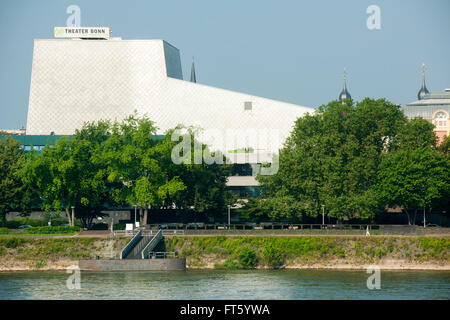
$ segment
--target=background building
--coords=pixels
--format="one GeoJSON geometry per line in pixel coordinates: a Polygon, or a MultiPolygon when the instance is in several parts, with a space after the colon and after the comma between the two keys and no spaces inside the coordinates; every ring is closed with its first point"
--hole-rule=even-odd
{"type": "MultiPolygon", "coordinates": [[[[253,169],[250,178],[243,181],[231,176],[229,180],[230,187],[245,190],[250,186],[253,192],[257,183],[254,177],[258,172],[261,163],[270,162],[292,130],[295,120],[308,112],[313,113],[314,109],[209,86],[198,83],[193,62],[190,81],[183,80],[179,50],[164,40],[124,40],[120,38],[96,39],[76,39],[35,39],[34,46],[27,126],[27,135],[71,135],[86,122],[105,120],[120,121],[136,111],[139,116],[146,114],[159,127],[157,135],[164,135],[166,131],[178,125],[193,126],[204,129],[204,135],[199,139],[210,145],[211,149],[222,151],[234,164],[251,164],[253,169]]],[[[44,139],[40,139],[39,146],[44,139]]]]}
{"type": "MultiPolygon", "coordinates": [[[[280,131],[283,137],[287,137],[296,119],[307,112],[313,112],[314,109],[231,91],[183,80],[179,50],[163,40],[124,40],[113,38],[109,40],[54,39],[42,40],[35,40],[27,124],[27,134],[34,135],[71,135],[87,121],[94,121],[102,119],[121,120],[137,110],[138,114],[147,114],[159,128],[158,134],[162,134],[179,124],[198,126],[206,130],[218,130],[225,135],[227,130],[249,129],[258,130],[274,129],[280,131]]],[[[239,148],[251,147],[276,152],[282,142],[269,147],[257,148],[243,144],[239,148]]]]}
{"type": "MultiPolygon", "coordinates": [[[[403,107],[403,111],[408,118],[422,117],[430,122],[435,126],[434,130],[438,138],[438,144],[442,141],[444,137],[449,135],[450,131],[449,115],[450,113],[450,89],[445,89],[445,91],[440,93],[430,93],[426,87],[424,69],[422,75],[422,85],[418,93],[418,100],[414,102],[410,103],[403,107]]],[[[422,64],[423,68],[424,64],[422,64]]]]}

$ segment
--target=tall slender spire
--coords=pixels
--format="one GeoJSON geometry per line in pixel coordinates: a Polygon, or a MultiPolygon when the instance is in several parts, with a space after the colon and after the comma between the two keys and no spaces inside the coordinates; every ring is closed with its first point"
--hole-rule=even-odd
{"type": "Polygon", "coordinates": [[[351,99],[351,96],[347,89],[346,84],[347,74],[346,67],[344,67],[344,83],[343,90],[341,92],[339,96],[339,99],[342,103],[344,100],[345,99],[351,99]]]}
{"type": "Polygon", "coordinates": [[[346,76],[347,74],[346,67],[344,67],[344,88],[346,91],[346,81],[347,77],[346,76]]]}
{"type": "Polygon", "coordinates": [[[422,61],[422,86],[418,93],[418,100],[422,100],[425,94],[428,94],[429,92],[426,87],[425,82],[425,65],[422,61]]]}
{"type": "Polygon", "coordinates": [[[191,71],[191,76],[190,81],[196,83],[196,78],[195,69],[194,62],[194,58],[193,56],[191,71]]]}

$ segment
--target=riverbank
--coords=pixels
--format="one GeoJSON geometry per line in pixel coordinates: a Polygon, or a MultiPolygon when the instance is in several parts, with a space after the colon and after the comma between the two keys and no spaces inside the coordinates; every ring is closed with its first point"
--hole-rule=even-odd
{"type": "Polygon", "coordinates": [[[98,257],[102,259],[119,258],[120,250],[128,243],[129,238],[114,238],[110,237],[102,238],[63,238],[55,237],[53,238],[0,238],[0,271],[25,271],[48,270],[64,270],[71,266],[78,266],[78,261],[82,259],[95,259],[98,257]]]}
{"type": "Polygon", "coordinates": [[[165,239],[165,250],[177,252],[179,256],[187,258],[187,269],[240,269],[244,268],[269,269],[365,269],[371,265],[376,265],[383,269],[396,270],[450,270],[450,238],[428,237],[352,237],[252,237],[173,237],[165,239]]]}
{"type": "MultiPolygon", "coordinates": [[[[179,257],[186,258],[187,269],[327,269],[365,269],[372,264],[386,270],[450,270],[450,237],[411,237],[393,236],[381,237],[323,236],[281,237],[235,236],[231,237],[221,236],[166,236],[158,251],[175,251],[179,257]]],[[[0,238],[0,271],[64,270],[68,267],[77,265],[80,259],[103,259],[118,258],[121,250],[129,240],[129,237],[79,238],[41,238],[37,239],[21,238],[0,238]]]]}

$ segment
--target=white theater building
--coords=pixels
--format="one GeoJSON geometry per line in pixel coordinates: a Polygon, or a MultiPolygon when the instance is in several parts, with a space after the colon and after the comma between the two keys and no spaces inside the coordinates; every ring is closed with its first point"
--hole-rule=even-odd
{"type": "MultiPolygon", "coordinates": [[[[223,137],[212,141],[212,148],[222,150],[234,163],[248,163],[255,164],[270,161],[292,129],[296,119],[308,112],[313,113],[314,109],[196,83],[194,69],[190,81],[183,80],[179,50],[163,40],[123,40],[119,38],[110,38],[107,34],[104,39],[94,38],[76,38],[35,39],[26,135],[71,135],[86,122],[103,119],[121,120],[136,111],[140,115],[146,114],[159,127],[158,134],[162,135],[168,130],[180,124],[187,126],[196,126],[223,137]]],[[[229,180],[229,186],[249,185],[256,184],[255,180],[236,177],[229,180]]]]}

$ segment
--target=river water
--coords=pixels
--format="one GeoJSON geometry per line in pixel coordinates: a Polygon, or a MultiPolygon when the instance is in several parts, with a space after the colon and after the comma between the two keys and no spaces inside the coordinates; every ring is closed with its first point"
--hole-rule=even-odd
{"type": "Polygon", "coordinates": [[[287,299],[450,299],[450,272],[442,271],[381,271],[380,280],[381,288],[369,290],[367,286],[367,279],[370,275],[364,271],[328,270],[265,270],[231,271],[202,270],[204,271],[168,272],[80,272],[80,289],[73,288],[76,283],[73,276],[69,282],[70,290],[67,285],[67,279],[72,275],[65,272],[0,272],[0,299],[189,299],[262,299],[266,300],[287,299]]]}

